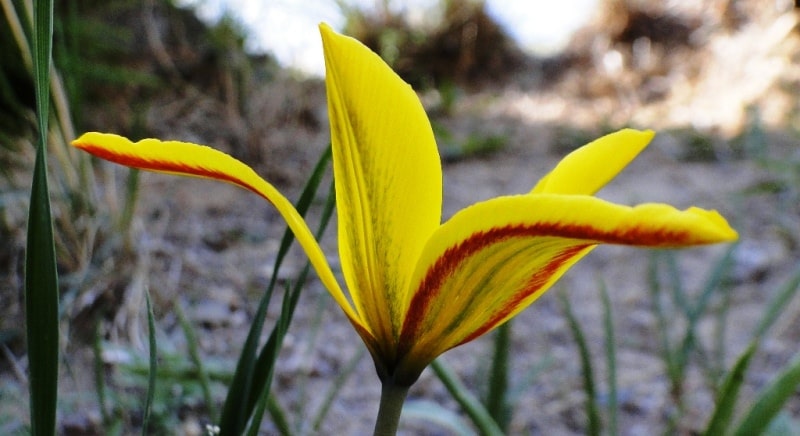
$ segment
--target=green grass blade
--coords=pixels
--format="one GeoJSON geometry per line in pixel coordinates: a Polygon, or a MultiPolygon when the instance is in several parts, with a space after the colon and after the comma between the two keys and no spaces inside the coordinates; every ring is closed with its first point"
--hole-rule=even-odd
{"type": "Polygon", "coordinates": [[[149,363],[148,388],[142,421],[142,435],[149,435],[148,428],[149,420],[155,395],[158,365],[157,360],[157,347],[154,316],[149,291],[145,290],[148,327],[149,351],[149,363]]]}
{"type": "MultiPolygon", "coordinates": [[[[294,288],[287,287],[282,304],[281,314],[258,358],[256,366],[257,370],[253,376],[254,389],[251,389],[252,398],[246,405],[252,417],[247,434],[251,436],[258,436],[264,413],[270,405],[269,403],[271,394],[270,390],[275,366],[283,339],[291,321],[293,313],[293,302],[295,294],[299,297],[300,291],[310,268],[307,262],[294,288]]],[[[289,424],[284,415],[273,416],[274,422],[281,430],[282,434],[287,434],[291,432],[289,424]]],[[[274,413],[278,411],[273,408],[269,411],[274,413]]]]}
{"type": "MultiPolygon", "coordinates": [[[[309,411],[305,409],[309,402],[309,384],[311,377],[305,375],[296,378],[296,400],[293,402],[299,406],[294,409],[295,419],[293,423],[293,433],[298,434],[304,434],[313,420],[309,419],[309,411]]],[[[316,306],[310,320],[310,324],[307,329],[307,338],[304,351],[301,351],[306,359],[312,359],[314,351],[318,346],[319,335],[322,331],[323,320],[325,309],[330,305],[326,295],[318,295],[315,299],[316,306]]],[[[315,396],[319,392],[312,392],[315,396]]]]}
{"type": "Polygon", "coordinates": [[[721,386],[719,393],[717,397],[715,410],[704,433],[702,433],[706,436],[724,435],[731,422],[739,391],[744,381],[744,376],[752,357],[757,349],[757,342],[753,341],[739,358],[732,369],[727,375],[721,386]]]}
{"type": "Polygon", "coordinates": [[[733,255],[736,249],[737,245],[731,245],[722,256],[715,264],[713,269],[707,279],[704,285],[697,302],[692,311],[692,318],[695,322],[705,314],[710,304],[711,298],[715,293],[722,288],[722,285],[733,263],[733,255]]]}
{"type": "Polygon", "coordinates": [[[618,417],[619,413],[617,371],[616,356],[616,342],[611,301],[609,297],[607,287],[603,281],[599,279],[600,292],[603,308],[603,320],[605,335],[605,340],[604,342],[608,375],[608,384],[609,388],[608,399],[608,415],[609,419],[608,428],[608,434],[614,436],[618,434],[618,417]]]}
{"type": "Polygon", "coordinates": [[[101,318],[97,317],[96,321],[93,341],[94,367],[95,387],[98,400],[98,407],[101,413],[103,427],[107,429],[110,425],[110,417],[108,413],[105,386],[104,364],[102,356],[101,318]]]}
{"type": "Polygon", "coordinates": [[[521,374],[515,374],[515,380],[514,384],[510,386],[508,398],[510,404],[515,404],[521,399],[523,395],[527,393],[530,387],[541,374],[554,365],[554,358],[550,355],[544,355],[539,361],[528,370],[521,374]]]}
{"type": "Polygon", "coordinates": [[[679,269],[675,252],[667,250],[660,253],[660,257],[664,258],[667,270],[667,277],[669,280],[672,298],[676,307],[680,308],[683,313],[687,318],[691,317],[693,309],[682,280],[682,276],[679,269]]]}
{"type": "Polygon", "coordinates": [[[49,76],[52,44],[53,22],[53,4],[51,0],[35,1],[34,19],[33,57],[38,131],[38,143],[34,167],[29,208],[25,268],[25,305],[29,374],[31,435],[55,435],[57,398],[59,349],[58,312],[58,303],[59,292],[52,219],[47,173],[47,142],[49,111],[49,76]]]}
{"type": "MultiPolygon", "coordinates": [[[[246,404],[248,413],[252,415],[252,422],[249,427],[252,435],[257,433],[269,396],[276,361],[286,333],[292,320],[295,309],[310,270],[310,263],[306,262],[292,289],[287,289],[282,305],[281,314],[258,358],[256,364],[257,371],[253,375],[253,387],[250,400],[246,404]],[[256,407],[255,412],[249,413],[256,407]]],[[[319,240],[324,233],[331,218],[335,204],[335,193],[333,181],[331,182],[325,206],[322,213],[318,229],[315,236],[319,240]]]]}
{"type": "Polygon", "coordinates": [[[215,407],[211,393],[210,382],[209,376],[200,354],[197,344],[198,344],[197,336],[193,327],[187,318],[180,302],[175,305],[175,311],[187,342],[188,349],[192,363],[196,367],[201,388],[205,404],[209,414],[209,419],[213,422],[216,418],[215,407]]]}
{"type": "Polygon", "coordinates": [[[354,355],[339,373],[325,395],[319,410],[312,422],[313,434],[319,434],[320,429],[331,407],[336,396],[344,384],[354,372],[359,362],[362,358],[366,351],[366,347],[360,347],[354,355]]]}
{"type": "Polygon", "coordinates": [[[431,363],[431,368],[444,385],[448,391],[469,417],[482,435],[489,436],[499,436],[504,434],[497,424],[492,418],[488,411],[484,406],[468,389],[457,377],[453,371],[440,358],[431,363]]]}
{"type": "Polygon", "coordinates": [[[30,202],[25,274],[25,295],[27,339],[29,366],[31,422],[33,435],[54,435],[57,395],[59,348],[58,313],[58,283],[54,243],[44,153],[41,149],[37,153],[30,202]]]}
{"type": "Polygon", "coordinates": [[[508,400],[508,375],[509,353],[511,337],[511,328],[512,322],[510,321],[497,328],[494,339],[494,351],[489,374],[489,387],[485,402],[487,409],[494,420],[503,432],[507,431],[511,416],[510,406],[508,400]]]}
{"type": "Polygon", "coordinates": [[[783,311],[789,306],[789,302],[795,295],[800,287],[800,269],[786,283],[771,300],[761,320],[755,330],[753,334],[755,338],[762,338],[769,330],[783,311]]]}
{"type": "Polygon", "coordinates": [[[653,306],[653,310],[657,321],[661,355],[665,365],[670,382],[673,387],[680,383],[680,377],[675,360],[675,354],[669,339],[669,325],[667,318],[661,299],[661,292],[662,290],[658,272],[658,252],[652,252],[649,258],[646,279],[651,297],[653,306]]]}
{"type": "Polygon", "coordinates": [[[759,396],[734,433],[735,436],[744,436],[762,434],[768,427],[773,419],[780,411],[784,405],[794,394],[800,382],[800,353],[774,380],[759,396]]]}
{"type": "MultiPolygon", "coordinates": [[[[229,388],[219,423],[221,431],[219,436],[237,436],[243,432],[252,411],[252,406],[248,406],[254,396],[251,393],[257,358],[256,354],[268,307],[277,281],[279,268],[294,239],[293,233],[287,229],[284,233],[274,265],[272,277],[256,311],[234,374],[234,378],[229,388]]],[[[329,146],[320,158],[297,203],[296,208],[300,215],[304,216],[312,202],[331,157],[331,150],[329,146]]]]}
{"type": "MultiPolygon", "coordinates": [[[[291,428],[286,412],[278,402],[274,395],[271,394],[267,396],[267,402],[266,406],[275,425],[279,433],[284,436],[290,436],[293,434],[291,428]]],[[[258,436],[259,432],[257,426],[252,426],[248,435],[258,436]]]]}
{"type": "Polygon", "coordinates": [[[596,394],[596,385],[594,381],[593,369],[589,349],[582,329],[572,310],[570,302],[566,292],[559,292],[559,297],[561,300],[565,315],[579,351],[580,356],[584,388],[586,394],[587,434],[594,436],[599,436],[601,433],[601,422],[597,405],[596,394]]]}

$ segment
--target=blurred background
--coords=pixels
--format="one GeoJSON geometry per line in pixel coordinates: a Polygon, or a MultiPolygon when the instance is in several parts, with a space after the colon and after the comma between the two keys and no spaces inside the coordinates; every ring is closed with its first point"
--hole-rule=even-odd
{"type": "MultiPolygon", "coordinates": [[[[599,196],[627,204],[651,201],[719,209],[742,234],[738,246],[695,249],[665,259],[642,251],[605,246],[593,253],[514,323],[512,373],[520,385],[509,422],[511,434],[582,434],[585,429],[577,353],[555,293],[569,294],[603,372],[602,310],[598,294],[598,275],[608,287],[616,317],[622,434],[651,434],[654,428],[696,433],[708,419],[720,376],[746,347],[773,297],[797,288],[800,187],[799,117],[800,37],[792,2],[779,0],[575,0],[558,2],[417,0],[413,1],[76,0],[56,2],[51,168],[59,269],[62,279],[63,374],[59,409],[62,434],[106,434],[110,426],[124,434],[137,431],[146,375],[143,294],[148,289],[154,300],[164,372],[153,425],[154,432],[201,434],[212,410],[220,405],[257,300],[269,278],[283,224],[268,204],[256,204],[250,194],[209,182],[138,173],[92,161],[66,145],[78,134],[91,130],[196,142],[219,148],[250,164],[294,200],[329,138],[318,22],[323,21],[369,45],[418,91],[435,130],[445,170],[445,217],[473,202],[503,194],[525,192],[566,153],[600,135],[628,126],[658,131],[651,148],[599,196]],[[688,326],[697,333],[678,389],[665,374],[664,341],[679,339],[688,326]],[[199,351],[210,368],[212,391],[202,392],[188,354],[183,318],[197,330],[199,351]],[[675,281],[694,299],[712,282],[715,288],[698,319],[683,319],[675,281]],[[667,264],[662,294],[657,285],[661,260],[667,264]],[[724,266],[724,279],[710,281],[718,265],[724,266]]],[[[26,0],[0,0],[0,247],[0,434],[24,434],[27,402],[21,292],[26,202],[34,153],[34,98],[29,58],[30,8],[26,0]]],[[[344,372],[348,375],[317,430],[324,434],[368,433],[377,408],[378,384],[357,382],[377,377],[358,337],[318,283],[312,282],[303,297],[276,375],[275,394],[302,433],[314,433],[301,421],[306,411],[321,408],[321,399],[303,393],[325,390],[344,372]]],[[[800,335],[798,302],[788,298],[747,379],[745,394],[751,397],[793,356],[800,335]]],[[[445,354],[467,384],[479,392],[489,356],[490,337],[445,354]]],[[[435,378],[426,371],[411,397],[436,401],[458,414],[458,408],[435,378]]],[[[303,267],[303,254],[294,251],[281,278],[288,281],[303,267]]],[[[786,428],[798,431],[796,398],[782,415],[786,428]]],[[[422,420],[405,424],[410,432],[433,428],[430,434],[450,434],[422,420]]],[[[335,231],[322,243],[336,269],[335,231]]],[[[278,432],[265,422],[265,434],[278,432]]]]}

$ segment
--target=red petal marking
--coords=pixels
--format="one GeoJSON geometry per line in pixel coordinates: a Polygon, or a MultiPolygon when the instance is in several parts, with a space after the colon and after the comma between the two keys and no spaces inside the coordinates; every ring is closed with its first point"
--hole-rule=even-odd
{"type": "Polygon", "coordinates": [[[522,224],[499,227],[476,233],[457,245],[449,248],[442,254],[428,271],[411,300],[398,342],[398,358],[402,356],[410,350],[431,304],[438,296],[445,279],[453,275],[463,261],[488,245],[511,238],[545,236],[561,237],[570,239],[585,240],[585,244],[571,247],[552,259],[542,270],[536,272],[531,278],[528,285],[511,299],[505,310],[497,313],[485,324],[462,343],[475,338],[490,329],[511,311],[520,301],[538,290],[561,264],[590,245],[601,243],[648,246],[670,246],[681,245],[691,241],[693,237],[689,231],[665,228],[648,230],[638,226],[612,231],[605,231],[589,225],[577,225],[554,222],[543,222],[530,225],[522,224]]]}
{"type": "Polygon", "coordinates": [[[257,188],[230,174],[201,167],[183,165],[167,161],[156,161],[144,159],[138,156],[130,154],[120,153],[89,143],[81,143],[80,148],[89,153],[99,158],[125,166],[144,170],[160,172],[171,172],[191,175],[218,180],[241,186],[261,196],[271,203],[272,201],[261,194],[257,188]]]}
{"type": "Polygon", "coordinates": [[[536,272],[529,280],[526,286],[514,295],[506,304],[501,311],[494,313],[492,317],[479,328],[456,345],[460,345],[471,341],[484,334],[495,327],[512,312],[518,308],[522,301],[541,290],[547,282],[564,263],[578,254],[592,244],[586,244],[568,248],[555,257],[544,267],[536,272]]]}

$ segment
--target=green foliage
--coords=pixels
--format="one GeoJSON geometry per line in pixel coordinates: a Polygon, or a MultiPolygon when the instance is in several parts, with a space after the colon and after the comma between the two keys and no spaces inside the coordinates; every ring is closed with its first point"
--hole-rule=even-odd
{"type": "Polygon", "coordinates": [[[51,1],[43,0],[36,3],[34,12],[33,64],[36,98],[38,136],[28,216],[28,230],[25,269],[25,289],[26,338],[29,366],[29,378],[31,434],[35,436],[54,435],[56,428],[56,410],[58,391],[59,338],[58,317],[59,293],[49,188],[47,174],[50,66],[52,39],[53,6],[51,1]]]}
{"type": "Polygon", "coordinates": [[[595,436],[599,436],[601,432],[601,421],[597,401],[596,384],[594,380],[594,373],[591,355],[583,330],[578,320],[573,311],[568,297],[565,292],[560,292],[559,295],[561,299],[562,305],[569,327],[579,351],[583,381],[583,385],[586,396],[587,434],[595,436]]]}
{"type": "Polygon", "coordinates": [[[484,402],[487,406],[490,415],[503,432],[507,432],[511,417],[511,409],[508,401],[509,365],[512,331],[511,333],[512,322],[508,321],[496,329],[494,340],[494,352],[491,361],[491,369],[489,373],[489,388],[484,402]]]}
{"type": "Polygon", "coordinates": [[[484,405],[470,391],[458,378],[456,374],[450,368],[441,357],[430,364],[431,368],[453,398],[456,401],[478,429],[481,434],[488,436],[502,435],[503,432],[484,405]]]}
{"type": "MultiPolygon", "coordinates": [[[[256,358],[256,350],[266,316],[266,312],[277,281],[278,271],[294,237],[288,227],[282,239],[280,248],[275,263],[271,280],[258,307],[236,369],[234,379],[229,388],[228,394],[219,423],[223,435],[237,435],[242,433],[251,419],[259,422],[263,413],[253,414],[254,408],[260,403],[259,409],[265,409],[275,364],[282,341],[288,327],[308,270],[308,265],[304,269],[296,283],[294,292],[285,296],[280,318],[266,343],[256,358]]],[[[311,204],[331,158],[330,146],[321,157],[306,185],[296,206],[299,213],[304,216],[311,204]]],[[[326,218],[324,215],[317,235],[323,234],[332,211],[332,196],[329,191],[329,205],[326,218]]],[[[250,427],[258,430],[259,426],[255,423],[250,427]]]]}

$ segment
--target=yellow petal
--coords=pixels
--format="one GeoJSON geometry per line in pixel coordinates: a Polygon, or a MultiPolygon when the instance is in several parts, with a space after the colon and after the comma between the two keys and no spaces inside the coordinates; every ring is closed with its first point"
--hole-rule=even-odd
{"type": "Polygon", "coordinates": [[[72,145],[100,158],[129,167],[158,172],[212,179],[230,183],[252,191],[273,204],[286,221],[307,254],[319,277],[362,336],[370,333],[348,302],[335,277],[320,247],[302,218],[290,202],[270,184],[255,173],[249,166],[222,152],[206,146],[176,141],[162,141],[155,139],[145,139],[135,143],[119,135],[90,132],[73,141],[72,145]]]}
{"type": "Polygon", "coordinates": [[[442,185],[441,164],[430,124],[416,93],[375,54],[357,40],[337,34],[323,23],[320,27],[324,49],[326,66],[326,82],[331,130],[338,214],[339,246],[343,273],[356,308],[382,344],[394,343],[404,315],[402,311],[409,280],[423,245],[441,221],[442,185]]]}
{"type": "Polygon", "coordinates": [[[448,349],[478,337],[504,322],[532,303],[574,264],[597,244],[606,243],[648,247],[680,247],[735,240],[738,235],[717,212],[692,208],[682,211],[665,204],[646,204],[634,207],[617,205],[589,196],[543,194],[501,197],[477,204],[461,211],[439,229],[425,248],[412,282],[414,288],[395,356],[400,377],[420,371],[437,356],[448,349]]]}
{"type": "Polygon", "coordinates": [[[631,129],[624,129],[604,136],[574,151],[561,160],[554,170],[540,180],[530,193],[537,193],[568,194],[589,195],[594,194],[618,174],[647,146],[654,136],[654,131],[639,131],[631,129]]]}

